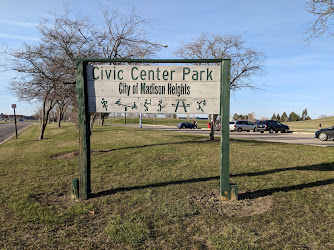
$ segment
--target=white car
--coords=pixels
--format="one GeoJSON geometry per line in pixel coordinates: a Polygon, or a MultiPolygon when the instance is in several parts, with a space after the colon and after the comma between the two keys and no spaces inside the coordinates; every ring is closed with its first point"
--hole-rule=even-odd
{"type": "Polygon", "coordinates": [[[241,120],[239,121],[234,121],[230,122],[229,127],[229,128],[231,132],[236,131],[240,132],[243,131],[247,131],[247,132],[251,131],[255,132],[257,129],[256,130],[256,125],[249,121],[241,120]]]}

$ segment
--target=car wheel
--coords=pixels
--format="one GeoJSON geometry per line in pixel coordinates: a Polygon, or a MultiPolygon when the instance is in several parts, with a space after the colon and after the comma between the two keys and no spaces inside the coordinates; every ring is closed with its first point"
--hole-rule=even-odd
{"type": "Polygon", "coordinates": [[[257,129],[255,128],[254,127],[253,132],[257,132],[257,129]]]}
{"type": "Polygon", "coordinates": [[[242,128],[240,126],[238,129],[238,132],[241,132],[242,130],[242,128]]]}
{"type": "Polygon", "coordinates": [[[320,133],[319,135],[319,139],[322,141],[326,141],[328,138],[327,134],[325,133],[320,133]]]}
{"type": "Polygon", "coordinates": [[[275,131],[275,133],[278,133],[278,131],[275,131]]]}
{"type": "Polygon", "coordinates": [[[285,128],[284,131],[284,133],[288,133],[289,129],[287,128],[285,128]]]}
{"type": "Polygon", "coordinates": [[[269,131],[269,133],[273,133],[274,131],[272,127],[269,131]]]}
{"type": "Polygon", "coordinates": [[[264,133],[264,131],[260,131],[260,133],[264,133]]]}

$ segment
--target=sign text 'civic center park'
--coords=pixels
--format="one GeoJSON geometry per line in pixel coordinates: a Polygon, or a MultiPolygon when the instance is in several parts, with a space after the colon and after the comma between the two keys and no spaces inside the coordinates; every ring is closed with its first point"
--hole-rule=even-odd
{"type": "Polygon", "coordinates": [[[88,108],[89,112],[110,112],[151,113],[204,114],[220,114],[220,66],[159,66],[137,65],[87,65],[86,69],[88,97],[88,108]]]}

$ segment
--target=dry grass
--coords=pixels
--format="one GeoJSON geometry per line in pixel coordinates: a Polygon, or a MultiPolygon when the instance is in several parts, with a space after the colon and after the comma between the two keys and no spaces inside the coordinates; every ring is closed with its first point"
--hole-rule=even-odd
{"type": "Polygon", "coordinates": [[[334,117],[326,117],[326,118],[310,120],[305,121],[289,122],[283,123],[290,127],[290,129],[312,129],[316,130],[319,128],[319,124],[321,124],[322,128],[327,128],[333,126],[334,126],[334,117]]]}
{"type": "Polygon", "coordinates": [[[242,249],[246,248],[275,249],[290,248],[329,249],[334,248],[333,238],[334,230],[334,148],[328,148],[249,141],[232,140],[230,145],[231,171],[231,182],[238,184],[240,200],[235,202],[222,202],[219,198],[219,141],[207,142],[206,137],[167,132],[135,129],[110,126],[96,126],[92,138],[92,199],[76,202],[70,199],[71,179],[78,176],[76,152],[78,148],[77,134],[74,126],[67,124],[63,128],[47,127],[46,140],[38,141],[38,127],[34,126],[23,132],[17,140],[12,140],[0,146],[0,248],[4,248],[119,249],[129,248],[156,249],[242,249]]]}

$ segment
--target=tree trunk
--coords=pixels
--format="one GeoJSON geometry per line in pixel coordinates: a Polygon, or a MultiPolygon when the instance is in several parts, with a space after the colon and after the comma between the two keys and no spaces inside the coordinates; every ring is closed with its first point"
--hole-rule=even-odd
{"type": "Polygon", "coordinates": [[[216,122],[218,115],[216,114],[212,114],[214,115],[210,115],[211,120],[210,125],[211,125],[210,127],[210,131],[209,140],[212,141],[214,140],[214,133],[216,122]]]}
{"type": "Polygon", "coordinates": [[[105,121],[104,119],[105,117],[104,113],[100,113],[101,119],[101,126],[105,125],[104,124],[104,120],[105,121]]]}
{"type": "Polygon", "coordinates": [[[39,140],[43,140],[44,138],[44,134],[47,124],[42,121],[41,128],[40,129],[40,133],[39,140]]]}
{"type": "Polygon", "coordinates": [[[44,137],[44,135],[46,124],[44,123],[45,119],[45,104],[43,104],[42,115],[41,120],[40,131],[39,140],[42,140],[44,137]]]}
{"type": "Polygon", "coordinates": [[[67,103],[63,103],[59,104],[58,102],[58,127],[62,126],[60,125],[62,120],[63,120],[66,110],[67,112],[68,105],[67,103]]]}
{"type": "Polygon", "coordinates": [[[60,108],[59,107],[58,118],[58,128],[60,128],[60,126],[62,118],[62,112],[60,108]]]}
{"type": "Polygon", "coordinates": [[[210,122],[210,131],[209,140],[212,141],[214,140],[214,123],[212,122],[210,122]]]}
{"type": "Polygon", "coordinates": [[[48,117],[46,117],[46,98],[44,98],[42,111],[41,124],[40,131],[39,140],[43,140],[44,136],[45,129],[48,121],[48,117]]]}
{"type": "Polygon", "coordinates": [[[40,133],[39,140],[43,140],[44,139],[44,135],[46,127],[49,121],[49,116],[50,112],[53,108],[55,104],[55,102],[53,100],[48,103],[48,107],[46,107],[48,98],[50,96],[46,95],[44,98],[43,103],[41,127],[40,133]]]}
{"type": "Polygon", "coordinates": [[[93,118],[91,118],[90,125],[90,132],[92,135],[93,129],[93,125],[97,116],[97,113],[94,113],[93,116],[93,118]]]}
{"type": "Polygon", "coordinates": [[[44,102],[43,107],[41,126],[39,140],[43,140],[44,139],[44,135],[46,127],[49,121],[49,114],[51,110],[53,107],[51,103],[50,104],[48,108],[47,109],[46,111],[46,102],[45,104],[44,102]]]}

